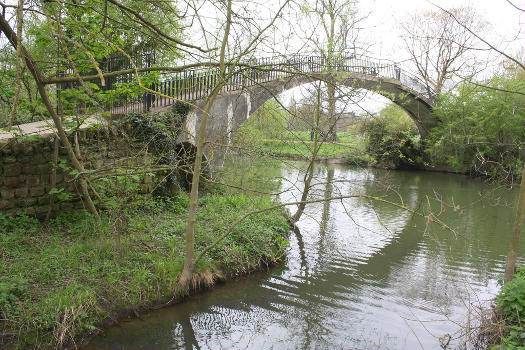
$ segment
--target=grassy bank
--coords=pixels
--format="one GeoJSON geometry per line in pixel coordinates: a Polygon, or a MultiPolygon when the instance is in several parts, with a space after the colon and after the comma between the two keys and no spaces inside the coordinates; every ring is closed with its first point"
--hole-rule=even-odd
{"type": "MultiPolygon", "coordinates": [[[[150,197],[140,198],[129,204],[117,215],[107,216],[97,222],[88,214],[80,212],[64,214],[43,225],[26,216],[0,216],[0,348],[42,348],[59,347],[76,342],[118,316],[139,311],[170,300],[173,296],[175,283],[183,265],[184,231],[188,197],[184,192],[161,200],[150,197]]],[[[276,210],[248,217],[225,239],[224,243],[211,250],[198,265],[194,287],[211,285],[215,280],[245,273],[265,264],[279,260],[287,244],[286,237],[289,228],[283,211],[276,210]]],[[[244,213],[271,205],[267,198],[228,193],[204,195],[199,201],[200,209],[197,220],[196,238],[197,249],[201,249],[220,235],[228,224],[244,213]]]]}
{"type": "MultiPolygon", "coordinates": [[[[338,133],[339,141],[335,142],[324,142],[319,149],[318,156],[318,160],[340,159],[352,164],[370,164],[374,159],[365,153],[364,145],[364,141],[357,136],[346,133],[338,133]]],[[[287,157],[295,159],[310,159],[313,148],[313,142],[309,141],[309,134],[297,131],[287,137],[280,139],[267,139],[259,142],[257,146],[263,153],[274,156],[287,157]]]]}

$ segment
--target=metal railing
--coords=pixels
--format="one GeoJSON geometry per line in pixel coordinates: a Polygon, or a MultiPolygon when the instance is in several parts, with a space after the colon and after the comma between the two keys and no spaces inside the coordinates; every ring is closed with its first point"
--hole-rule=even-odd
{"type": "MultiPolygon", "coordinates": [[[[432,101],[435,97],[434,93],[420,79],[390,62],[374,60],[367,57],[357,57],[353,54],[343,55],[329,60],[321,56],[303,55],[297,54],[289,56],[268,57],[243,61],[238,64],[227,66],[226,77],[227,81],[223,84],[220,93],[243,90],[260,84],[298,75],[310,75],[341,72],[357,73],[372,77],[379,78],[387,78],[397,80],[401,84],[432,101]]],[[[205,67],[201,68],[189,69],[180,72],[167,72],[161,73],[157,82],[149,87],[160,94],[148,92],[133,96],[127,96],[107,104],[105,109],[113,114],[124,114],[132,112],[146,112],[173,104],[174,99],[186,101],[194,101],[206,98],[218,84],[221,77],[218,67],[205,67]]],[[[107,85],[113,88],[113,83],[107,85]]]]}

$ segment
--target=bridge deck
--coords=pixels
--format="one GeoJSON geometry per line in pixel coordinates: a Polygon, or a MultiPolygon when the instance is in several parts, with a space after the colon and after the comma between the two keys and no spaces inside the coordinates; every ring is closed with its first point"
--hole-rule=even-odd
{"type": "MultiPolygon", "coordinates": [[[[40,137],[58,133],[52,119],[39,121],[14,126],[10,132],[4,129],[0,129],[0,143],[16,138],[23,138],[35,136],[40,137]]],[[[103,118],[94,116],[80,118],[72,117],[65,118],[65,128],[66,132],[75,129],[85,129],[107,125],[107,123],[103,118]]]]}

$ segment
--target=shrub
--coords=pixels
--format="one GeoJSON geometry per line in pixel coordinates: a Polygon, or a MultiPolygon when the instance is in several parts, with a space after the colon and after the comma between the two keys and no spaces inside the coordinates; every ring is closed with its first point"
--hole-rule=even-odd
{"type": "Polygon", "coordinates": [[[24,231],[29,232],[33,232],[36,230],[38,223],[37,219],[24,214],[19,214],[15,215],[5,214],[0,213],[0,229],[1,227],[0,233],[4,233],[16,230],[24,231]]]}
{"type": "Polygon", "coordinates": [[[392,104],[381,111],[380,115],[374,118],[366,120],[361,124],[361,130],[367,137],[366,151],[376,160],[378,164],[391,168],[408,168],[421,165],[423,162],[418,133],[416,126],[407,114],[398,106],[392,104]]]}
{"type": "Polygon", "coordinates": [[[501,338],[501,344],[492,347],[491,350],[525,350],[525,268],[519,268],[514,278],[503,286],[501,291],[496,298],[496,303],[505,320],[506,329],[506,336],[501,338]]]}
{"type": "Polygon", "coordinates": [[[503,286],[501,291],[496,299],[496,304],[500,308],[508,323],[518,325],[520,324],[525,325],[525,268],[519,268],[514,278],[503,286]]]}
{"type": "Polygon", "coordinates": [[[525,102],[522,95],[510,91],[523,91],[525,87],[525,79],[511,76],[496,76],[484,83],[487,87],[471,83],[465,83],[459,86],[455,93],[448,93],[440,96],[438,105],[433,108],[433,113],[440,122],[431,132],[427,151],[433,163],[448,165],[455,170],[464,172],[477,176],[484,176],[498,181],[509,182],[519,182],[523,161],[522,145],[525,141],[525,102]]]}

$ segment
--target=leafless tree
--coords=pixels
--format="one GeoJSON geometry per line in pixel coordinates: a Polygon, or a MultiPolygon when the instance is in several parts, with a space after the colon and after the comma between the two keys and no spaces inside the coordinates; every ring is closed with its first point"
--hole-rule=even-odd
{"type": "Polygon", "coordinates": [[[475,63],[474,46],[477,41],[476,37],[466,27],[480,34],[483,30],[483,23],[473,8],[469,7],[451,8],[447,13],[439,10],[418,12],[401,23],[404,34],[403,40],[405,47],[409,54],[418,74],[426,84],[429,94],[433,90],[437,95],[443,90],[451,87],[450,82],[453,77],[458,74],[464,74],[475,63]],[[456,18],[466,26],[460,25],[455,19],[456,18]]]}

